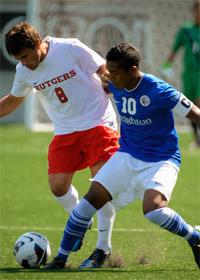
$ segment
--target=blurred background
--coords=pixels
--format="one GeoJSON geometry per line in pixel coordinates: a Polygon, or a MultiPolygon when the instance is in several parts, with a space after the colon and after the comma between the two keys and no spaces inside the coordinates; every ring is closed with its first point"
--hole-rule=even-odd
{"type": "MultiPolygon", "coordinates": [[[[10,92],[15,72],[15,62],[6,52],[4,45],[4,35],[7,30],[17,22],[27,20],[37,27],[43,37],[47,35],[62,37],[77,37],[89,46],[105,57],[107,50],[113,45],[122,41],[128,41],[135,44],[141,52],[142,56],[142,60],[141,67],[142,71],[151,73],[160,76],[160,68],[162,64],[166,59],[169,53],[177,29],[185,22],[191,19],[191,8],[194,0],[53,0],[1,0],[0,15],[0,30],[1,34],[0,53],[0,97],[10,92]]],[[[32,95],[30,96],[24,105],[8,116],[1,119],[1,123],[22,122],[26,119],[26,125],[35,130],[44,130],[50,127],[48,118],[41,107],[32,95]]],[[[169,82],[181,91],[181,83],[180,79],[181,71],[181,59],[182,51],[180,51],[173,65],[174,73],[173,78],[169,82]]],[[[180,120],[176,120],[179,129],[188,128],[186,119],[183,124],[180,120]]]]}

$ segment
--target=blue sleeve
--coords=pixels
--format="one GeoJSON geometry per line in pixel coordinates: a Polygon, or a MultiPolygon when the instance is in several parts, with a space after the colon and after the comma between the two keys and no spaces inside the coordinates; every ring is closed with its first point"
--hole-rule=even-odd
{"type": "Polygon", "coordinates": [[[108,88],[109,92],[111,92],[112,94],[113,90],[113,86],[111,82],[108,83],[108,88]]]}
{"type": "Polygon", "coordinates": [[[171,86],[166,83],[164,87],[159,88],[158,92],[157,90],[156,101],[155,99],[156,106],[160,107],[158,108],[172,109],[174,108],[180,98],[181,93],[177,90],[171,86]]]}

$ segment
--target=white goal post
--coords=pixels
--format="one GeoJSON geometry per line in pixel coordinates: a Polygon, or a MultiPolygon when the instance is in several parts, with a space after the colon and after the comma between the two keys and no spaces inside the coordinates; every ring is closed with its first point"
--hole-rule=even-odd
{"type": "MultiPolygon", "coordinates": [[[[30,93],[27,97],[25,103],[24,122],[26,126],[27,127],[33,131],[51,131],[53,130],[53,126],[43,108],[38,98],[32,93],[30,93]]],[[[40,29],[39,10],[40,4],[40,0],[28,0],[27,3],[27,21],[28,21],[34,25],[39,31],[40,29]]]]}

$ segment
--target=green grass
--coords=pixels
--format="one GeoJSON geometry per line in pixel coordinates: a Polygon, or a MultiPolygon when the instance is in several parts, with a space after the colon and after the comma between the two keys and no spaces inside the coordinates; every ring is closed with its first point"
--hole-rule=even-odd
{"type": "MultiPolygon", "coordinates": [[[[46,157],[48,144],[52,136],[52,133],[32,133],[19,125],[2,125],[0,132],[0,189],[0,258],[1,272],[0,279],[10,279],[29,280],[40,279],[44,280],[71,279],[97,280],[104,279],[108,280],[115,279],[137,280],[178,279],[184,280],[191,279],[200,279],[200,274],[194,262],[190,248],[185,241],[178,237],[162,230],[145,220],[142,214],[140,200],[118,212],[113,234],[113,261],[121,259],[123,263],[122,268],[112,268],[108,266],[94,271],[81,271],[76,269],[83,259],[89,255],[94,248],[97,234],[96,227],[96,219],[92,230],[87,233],[84,245],[78,253],[73,253],[70,257],[69,262],[75,268],[68,271],[46,272],[42,270],[28,270],[18,267],[13,256],[13,245],[18,236],[27,231],[37,231],[46,235],[51,243],[52,255],[56,254],[67,217],[66,213],[54,200],[49,190],[47,179],[47,162],[46,157]]],[[[192,137],[188,134],[180,134],[180,141],[183,157],[181,172],[169,206],[176,210],[188,221],[193,225],[200,224],[200,152],[187,149],[192,137]]],[[[86,170],[76,174],[73,182],[78,188],[81,196],[87,191],[89,183],[89,172],[86,170]]]]}

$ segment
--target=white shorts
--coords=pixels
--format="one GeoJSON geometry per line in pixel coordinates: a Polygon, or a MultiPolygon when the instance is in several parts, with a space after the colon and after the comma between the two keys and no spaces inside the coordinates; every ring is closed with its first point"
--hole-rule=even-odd
{"type": "Polygon", "coordinates": [[[92,180],[98,182],[105,187],[112,196],[112,200],[111,202],[117,210],[131,203],[136,199],[143,199],[144,192],[148,189],[153,189],[158,191],[164,195],[169,202],[172,192],[177,180],[179,169],[173,162],[169,161],[149,162],[145,162],[137,159],[131,156],[130,154],[122,152],[116,152],[106,164],[98,171],[96,175],[92,180]]]}

